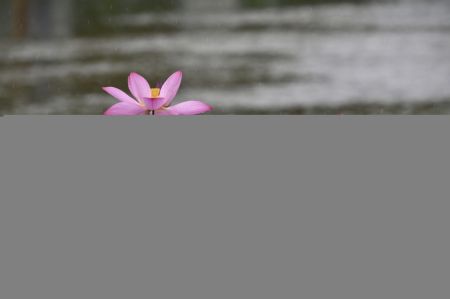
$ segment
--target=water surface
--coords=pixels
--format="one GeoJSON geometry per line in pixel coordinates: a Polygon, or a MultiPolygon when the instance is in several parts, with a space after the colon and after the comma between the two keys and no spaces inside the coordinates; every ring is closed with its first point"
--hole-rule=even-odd
{"type": "Polygon", "coordinates": [[[79,14],[76,6],[87,2],[63,1],[50,12],[41,11],[31,18],[34,25],[24,36],[11,38],[11,28],[3,31],[0,41],[0,114],[98,114],[115,101],[100,90],[102,86],[115,86],[126,89],[126,78],[129,72],[138,71],[154,82],[160,82],[172,72],[181,68],[186,76],[178,99],[201,99],[216,107],[216,113],[315,113],[450,113],[450,3],[446,1],[399,1],[289,5],[268,3],[262,6],[231,2],[220,8],[195,1],[182,7],[179,0],[168,6],[161,2],[149,7],[124,1],[115,1],[117,6],[83,7],[84,17],[79,14]]]}

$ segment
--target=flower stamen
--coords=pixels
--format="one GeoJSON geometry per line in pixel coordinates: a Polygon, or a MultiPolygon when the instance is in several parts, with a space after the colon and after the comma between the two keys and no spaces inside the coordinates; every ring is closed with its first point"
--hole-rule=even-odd
{"type": "Polygon", "coordinates": [[[160,95],[160,91],[162,91],[158,88],[152,88],[151,91],[151,98],[158,98],[160,95]]]}

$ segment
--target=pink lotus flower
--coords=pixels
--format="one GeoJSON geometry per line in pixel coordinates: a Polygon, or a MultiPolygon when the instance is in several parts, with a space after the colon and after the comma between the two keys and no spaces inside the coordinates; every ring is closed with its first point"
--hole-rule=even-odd
{"type": "Polygon", "coordinates": [[[188,101],[172,106],[171,105],[180,87],[182,79],[182,72],[178,71],[169,77],[161,88],[151,88],[147,80],[137,73],[130,73],[128,81],[129,89],[134,98],[131,97],[121,90],[114,87],[105,87],[103,90],[120,101],[108,109],[104,114],[110,116],[121,115],[125,116],[138,115],[197,115],[211,111],[211,107],[199,101],[188,101]]]}

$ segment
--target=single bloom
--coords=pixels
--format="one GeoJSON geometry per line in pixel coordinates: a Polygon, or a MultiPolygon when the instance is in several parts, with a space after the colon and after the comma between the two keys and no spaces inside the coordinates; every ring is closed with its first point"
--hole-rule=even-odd
{"type": "Polygon", "coordinates": [[[103,115],[114,116],[120,115],[123,116],[146,115],[196,115],[205,113],[213,110],[210,106],[200,101],[194,100],[188,101],[172,106],[172,102],[176,96],[181,84],[182,78],[182,71],[177,71],[168,78],[161,88],[151,88],[146,79],[140,75],[134,72],[129,75],[128,81],[129,89],[134,98],[131,97],[121,90],[114,87],[104,87],[103,90],[120,101],[108,109],[103,115]]]}

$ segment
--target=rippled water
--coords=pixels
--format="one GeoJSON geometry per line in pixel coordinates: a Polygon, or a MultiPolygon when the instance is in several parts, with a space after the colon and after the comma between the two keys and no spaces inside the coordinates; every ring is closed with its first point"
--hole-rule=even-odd
{"type": "Polygon", "coordinates": [[[446,1],[402,1],[394,3],[343,4],[282,7],[253,10],[192,11],[127,14],[109,16],[102,20],[109,30],[87,36],[74,34],[65,38],[13,40],[4,38],[0,41],[0,113],[13,114],[41,113],[62,114],[98,114],[115,100],[102,93],[101,86],[113,85],[126,89],[126,77],[130,71],[139,71],[154,82],[160,82],[174,70],[182,69],[186,76],[179,98],[201,99],[215,106],[217,113],[291,113],[338,113],[355,108],[354,112],[375,113],[446,113],[450,111],[450,3],[446,1]],[[418,107],[426,108],[423,112],[418,107]]]}

